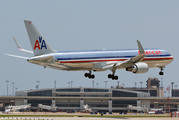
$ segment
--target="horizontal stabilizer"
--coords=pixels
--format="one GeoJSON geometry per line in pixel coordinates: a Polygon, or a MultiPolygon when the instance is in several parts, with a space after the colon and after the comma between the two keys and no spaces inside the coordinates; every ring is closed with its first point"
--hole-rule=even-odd
{"type": "Polygon", "coordinates": [[[48,57],[35,58],[28,59],[29,62],[33,62],[34,61],[44,63],[54,63],[56,59],[55,60],[54,56],[46,56],[48,57]]]}
{"type": "Polygon", "coordinates": [[[20,56],[8,54],[5,54],[5,55],[18,58],[24,59],[28,59],[28,57],[20,56]]]}
{"type": "Polygon", "coordinates": [[[17,46],[19,50],[30,53],[33,53],[33,51],[26,50],[22,48],[20,44],[19,44],[15,38],[15,37],[12,38],[14,39],[16,46],[17,46]]]}

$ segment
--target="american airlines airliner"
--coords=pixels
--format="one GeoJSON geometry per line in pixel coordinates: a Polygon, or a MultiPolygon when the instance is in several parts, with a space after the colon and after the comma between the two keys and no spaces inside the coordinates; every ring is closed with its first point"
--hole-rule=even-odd
{"type": "Polygon", "coordinates": [[[109,70],[113,73],[109,74],[108,73],[108,78],[114,80],[118,80],[118,76],[115,73],[117,69],[124,69],[127,71],[135,73],[135,74],[140,73],[145,73],[147,72],[149,68],[160,68],[159,76],[160,75],[164,75],[163,70],[165,66],[169,64],[173,61],[173,57],[170,53],[165,50],[156,48],[148,49],[143,49],[143,48],[139,40],[137,40],[138,49],[123,49],[101,50],[96,50],[74,51],[55,51],[47,42],[34,25],[30,20],[24,20],[24,21],[33,51],[26,50],[21,47],[21,46],[13,36],[13,38],[19,50],[26,52],[33,53],[34,57],[29,58],[27,57],[19,56],[15,55],[7,54],[6,55],[20,58],[27,59],[28,62],[42,66],[45,68],[47,67],[59,70],[70,71],[90,71],[86,73],[85,72],[84,76],[94,80],[95,76],[92,72],[99,71],[104,71],[109,70]]]}

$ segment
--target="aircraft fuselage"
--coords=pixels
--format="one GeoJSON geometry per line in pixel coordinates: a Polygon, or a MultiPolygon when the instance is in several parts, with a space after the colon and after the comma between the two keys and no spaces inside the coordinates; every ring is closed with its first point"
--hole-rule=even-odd
{"type": "MultiPolygon", "coordinates": [[[[139,50],[137,49],[119,49],[117,50],[99,50],[79,51],[75,51],[59,52],[43,55],[38,56],[30,58],[29,61],[30,63],[32,60],[32,63],[48,67],[60,70],[74,71],[81,70],[86,70],[103,71],[102,68],[105,64],[115,63],[122,62],[126,60],[136,56],[139,54],[139,50]],[[34,59],[42,58],[48,56],[55,56],[53,57],[57,60],[53,63],[44,63],[36,61],[34,63],[34,59]]],[[[165,50],[161,49],[145,49],[144,48],[146,57],[141,60],[140,62],[144,62],[144,63],[148,64],[149,68],[153,68],[165,66],[173,61],[173,57],[170,53],[165,50]]],[[[124,69],[122,66],[121,68],[117,68],[120,69],[124,69]]]]}

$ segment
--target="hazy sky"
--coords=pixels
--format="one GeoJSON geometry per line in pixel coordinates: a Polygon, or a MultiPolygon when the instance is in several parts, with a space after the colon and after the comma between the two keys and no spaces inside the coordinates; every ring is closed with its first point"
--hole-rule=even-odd
{"type": "MultiPolygon", "coordinates": [[[[7,94],[7,85],[5,81],[9,79],[9,93],[12,94],[12,81],[19,90],[35,89],[36,81],[40,81],[40,88],[50,88],[54,87],[54,80],[57,80],[57,87],[68,87],[68,82],[73,80],[73,87],[77,87],[81,86],[86,87],[92,87],[92,80],[84,77],[84,73],[89,71],[84,71],[70,72],[57,70],[49,68],[44,69],[43,67],[29,63],[23,59],[15,58],[3,55],[6,53],[29,57],[33,56],[33,54],[21,52],[17,48],[12,38],[14,35],[22,47],[28,50],[32,50],[23,20],[26,19],[30,19],[41,33],[49,44],[57,51],[89,50],[98,49],[124,49],[137,48],[136,40],[140,40],[144,48],[161,48],[170,52],[174,57],[174,61],[164,69],[163,84],[165,88],[173,81],[179,86],[179,80],[177,74],[179,66],[179,57],[178,53],[179,49],[179,1],[177,0],[99,0],[29,0],[31,1],[23,0],[1,0],[0,3],[0,53],[1,57],[0,62],[0,95],[7,94]]],[[[119,76],[120,84],[125,84],[126,87],[133,87],[136,81],[139,88],[141,80],[145,87],[146,81],[149,77],[155,78],[154,77],[161,79],[159,75],[160,68],[154,68],[143,74],[134,74],[130,72],[126,72],[125,70],[117,70],[116,74],[119,76]]],[[[117,81],[109,79],[108,80],[107,75],[112,72],[108,70],[104,72],[95,72],[96,78],[94,79],[95,83],[99,83],[99,87],[105,87],[104,81],[108,81],[108,87],[117,85],[117,81]]]]}

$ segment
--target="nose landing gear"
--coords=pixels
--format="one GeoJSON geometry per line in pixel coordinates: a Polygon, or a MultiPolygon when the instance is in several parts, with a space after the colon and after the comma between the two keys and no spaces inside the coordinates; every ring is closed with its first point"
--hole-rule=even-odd
{"type": "Polygon", "coordinates": [[[165,68],[165,66],[161,66],[163,67],[158,67],[162,70],[159,72],[159,75],[164,75],[163,69],[164,70],[163,68],[165,68]]]}
{"type": "Polygon", "coordinates": [[[159,72],[159,75],[164,75],[164,72],[159,72]]]}

